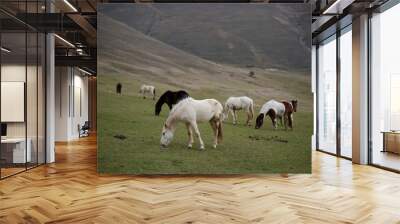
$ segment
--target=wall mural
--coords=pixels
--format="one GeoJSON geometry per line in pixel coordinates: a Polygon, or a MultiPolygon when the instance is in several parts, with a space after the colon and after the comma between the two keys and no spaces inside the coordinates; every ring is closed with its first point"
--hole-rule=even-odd
{"type": "Polygon", "coordinates": [[[313,124],[313,99],[311,91],[311,11],[308,4],[211,4],[100,4],[98,15],[98,171],[102,173],[123,174],[229,174],[252,173],[311,173],[311,139],[313,124]]]}

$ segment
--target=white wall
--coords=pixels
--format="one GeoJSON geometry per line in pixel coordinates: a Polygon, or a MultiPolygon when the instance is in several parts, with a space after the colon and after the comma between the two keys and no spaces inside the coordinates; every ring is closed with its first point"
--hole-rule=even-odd
{"type": "Polygon", "coordinates": [[[81,126],[86,122],[84,121],[88,121],[88,77],[86,76],[82,76],[80,72],[79,75],[75,75],[77,70],[75,70],[74,81],[73,86],[74,84],[73,100],[74,98],[74,108],[72,108],[72,112],[73,118],[71,121],[72,128],[71,133],[75,138],[79,137],[79,133],[77,127],[79,123],[81,126]]]}
{"type": "MultiPolygon", "coordinates": [[[[44,157],[45,149],[45,114],[44,109],[45,104],[44,102],[45,98],[44,93],[45,93],[44,86],[44,75],[42,72],[42,67],[38,67],[29,65],[26,68],[25,64],[3,64],[1,67],[2,82],[24,82],[26,85],[26,108],[24,101],[20,113],[26,113],[26,120],[19,122],[7,122],[7,138],[24,138],[26,135],[29,140],[29,147],[31,148],[32,162],[36,162],[37,158],[39,163],[44,163],[45,155],[44,157]]],[[[11,108],[3,107],[1,109],[3,112],[7,110],[12,110],[11,108]]],[[[7,97],[7,95],[2,95],[2,98],[7,97]]],[[[12,113],[14,111],[7,111],[12,113]]]]}
{"type": "MultiPolygon", "coordinates": [[[[1,81],[4,82],[26,82],[25,78],[26,74],[26,68],[27,70],[29,75],[34,73],[36,76],[36,67],[31,66],[25,67],[25,63],[24,65],[13,64],[9,64],[7,65],[2,65],[1,68],[1,81]]],[[[26,126],[25,122],[7,122],[7,133],[8,137],[25,137],[25,126],[26,126]]],[[[29,97],[36,97],[36,91],[32,92],[28,92],[27,95],[29,97]]],[[[28,113],[28,119],[29,121],[33,120],[28,113]]],[[[0,108],[3,110],[7,110],[7,108],[0,108]]]]}
{"type": "MultiPolygon", "coordinates": [[[[20,65],[14,64],[16,65],[2,65],[1,68],[1,81],[18,81],[25,82],[25,77],[26,73],[25,70],[26,68],[24,63],[24,65],[20,65]]],[[[25,122],[10,122],[8,123],[7,124],[7,137],[25,137],[25,122]]],[[[6,108],[1,108],[1,110],[6,110],[6,108]]]]}
{"type": "Polygon", "coordinates": [[[88,121],[88,77],[75,68],[69,67],[56,67],[56,75],[55,108],[55,121],[56,125],[55,138],[56,141],[70,141],[79,138],[78,125],[83,125],[85,121],[88,121]]]}
{"type": "Polygon", "coordinates": [[[69,68],[65,67],[56,67],[55,72],[55,141],[68,141],[68,134],[70,131],[68,120],[69,114],[69,87],[71,82],[70,79],[69,68]]]}

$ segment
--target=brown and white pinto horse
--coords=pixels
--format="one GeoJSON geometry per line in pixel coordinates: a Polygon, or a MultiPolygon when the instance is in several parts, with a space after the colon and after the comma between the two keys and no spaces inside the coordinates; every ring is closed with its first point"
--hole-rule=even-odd
{"type": "Polygon", "coordinates": [[[293,100],[290,102],[286,101],[282,101],[280,102],[275,100],[271,100],[269,101],[263,105],[258,116],[256,120],[256,124],[255,128],[257,129],[261,127],[263,124],[265,116],[270,116],[273,126],[276,130],[277,126],[277,119],[279,119],[282,126],[282,117],[284,121],[285,131],[289,125],[289,128],[293,129],[293,113],[297,111],[297,105],[298,101],[297,100],[293,100]]]}

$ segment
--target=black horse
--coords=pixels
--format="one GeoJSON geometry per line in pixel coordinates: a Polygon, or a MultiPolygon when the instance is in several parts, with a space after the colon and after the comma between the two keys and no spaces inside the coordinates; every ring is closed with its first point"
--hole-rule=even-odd
{"type": "Polygon", "coordinates": [[[182,90],[174,92],[169,90],[168,90],[161,95],[155,106],[155,115],[159,115],[161,111],[162,106],[165,102],[168,105],[170,110],[171,110],[173,105],[177,104],[179,101],[188,97],[189,97],[189,94],[185,91],[182,90]]]}
{"type": "Polygon", "coordinates": [[[116,93],[119,95],[121,95],[122,91],[122,84],[121,83],[117,83],[116,88],[116,93]]]}

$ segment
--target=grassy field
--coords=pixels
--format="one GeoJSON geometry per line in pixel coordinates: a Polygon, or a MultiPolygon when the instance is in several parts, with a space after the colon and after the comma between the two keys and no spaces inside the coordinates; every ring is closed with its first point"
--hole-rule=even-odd
{"type": "MultiPolygon", "coordinates": [[[[208,122],[198,125],[207,149],[200,151],[197,138],[192,149],[187,149],[187,137],[185,125],[179,124],[173,141],[167,149],[160,149],[160,136],[162,127],[170,109],[165,104],[160,117],[154,116],[154,105],[156,101],[141,98],[137,92],[141,83],[126,76],[114,76],[104,75],[98,77],[98,123],[99,127],[98,140],[98,171],[102,173],[125,174],[230,174],[253,173],[311,173],[311,156],[310,143],[312,131],[312,112],[299,110],[294,116],[294,131],[285,131],[281,128],[273,130],[269,119],[265,122],[263,127],[259,130],[244,125],[245,117],[244,112],[239,112],[239,124],[235,126],[231,124],[231,116],[224,124],[224,141],[216,149],[212,149],[212,130],[208,122]],[[119,97],[115,93],[115,85],[118,81],[124,83],[123,90],[126,93],[119,97]],[[127,138],[122,139],[115,136],[122,136],[127,138]]],[[[191,96],[198,99],[207,98],[216,98],[223,103],[227,97],[218,91],[208,88],[194,91],[187,90],[191,96]]],[[[158,89],[158,95],[172,86],[159,84],[158,89]]],[[[256,115],[259,110],[259,106],[263,103],[256,100],[256,115]]]]}

